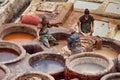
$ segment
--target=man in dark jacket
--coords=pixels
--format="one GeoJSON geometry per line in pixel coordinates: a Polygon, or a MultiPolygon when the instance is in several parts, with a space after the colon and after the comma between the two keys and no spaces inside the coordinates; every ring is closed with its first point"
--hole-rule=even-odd
{"type": "Polygon", "coordinates": [[[67,46],[70,51],[71,49],[71,53],[74,54],[83,52],[84,50],[81,45],[80,39],[80,35],[77,33],[72,29],[71,32],[71,34],[67,41],[67,46]]]}

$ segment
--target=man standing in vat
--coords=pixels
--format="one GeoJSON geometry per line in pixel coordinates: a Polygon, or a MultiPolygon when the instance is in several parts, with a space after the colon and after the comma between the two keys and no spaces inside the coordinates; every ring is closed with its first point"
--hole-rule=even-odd
{"type": "Polygon", "coordinates": [[[94,20],[93,16],[90,15],[90,11],[87,9],[84,10],[84,15],[83,15],[79,18],[78,27],[78,28],[80,35],[84,36],[88,36],[86,35],[91,36],[94,31],[94,20]]]}

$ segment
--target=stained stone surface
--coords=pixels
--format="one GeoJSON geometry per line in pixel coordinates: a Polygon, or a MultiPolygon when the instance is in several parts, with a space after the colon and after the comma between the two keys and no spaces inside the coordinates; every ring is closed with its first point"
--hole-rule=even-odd
{"type": "Polygon", "coordinates": [[[109,12],[113,13],[120,14],[120,4],[114,3],[109,3],[107,7],[106,8],[105,12],[109,12]]]}
{"type": "Polygon", "coordinates": [[[86,9],[87,8],[92,10],[96,10],[100,5],[100,3],[90,2],[82,1],[76,0],[78,1],[75,1],[74,5],[74,9],[86,9]]]}
{"type": "Polygon", "coordinates": [[[109,30],[109,26],[107,22],[96,20],[94,22],[94,31],[93,35],[98,35],[104,37],[106,36],[109,30]]]}

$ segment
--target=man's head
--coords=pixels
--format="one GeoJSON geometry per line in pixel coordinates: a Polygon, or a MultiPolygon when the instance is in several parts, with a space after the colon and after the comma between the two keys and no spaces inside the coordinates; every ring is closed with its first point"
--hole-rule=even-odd
{"type": "Polygon", "coordinates": [[[44,16],[40,17],[42,18],[42,22],[41,23],[42,25],[46,25],[48,22],[47,18],[44,16]]]}
{"type": "Polygon", "coordinates": [[[87,9],[85,9],[84,12],[85,15],[89,15],[90,13],[91,12],[87,9]]]}

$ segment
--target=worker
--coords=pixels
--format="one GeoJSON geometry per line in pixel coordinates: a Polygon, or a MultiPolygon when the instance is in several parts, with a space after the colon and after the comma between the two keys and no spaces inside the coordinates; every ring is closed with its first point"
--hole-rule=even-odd
{"type": "Polygon", "coordinates": [[[46,17],[45,16],[33,15],[22,15],[21,18],[21,23],[32,25],[37,26],[37,27],[39,31],[40,40],[42,41],[45,46],[45,47],[50,48],[49,40],[50,41],[54,44],[52,45],[58,45],[58,43],[56,39],[49,33],[48,28],[48,27],[55,26],[59,26],[57,25],[62,23],[57,22],[50,20],[52,21],[48,21],[46,17]]]}
{"type": "Polygon", "coordinates": [[[80,53],[86,50],[82,48],[80,40],[80,35],[73,29],[71,29],[70,32],[71,32],[70,36],[67,41],[67,46],[70,51],[71,49],[71,54],[75,54],[80,53]]]}
{"type": "Polygon", "coordinates": [[[49,33],[48,27],[52,27],[51,26],[45,16],[42,17],[41,28],[39,32],[40,39],[43,43],[45,46],[45,47],[50,48],[49,40],[50,41],[55,45],[58,45],[58,43],[56,39],[49,33]]]}
{"type": "Polygon", "coordinates": [[[79,19],[78,25],[79,33],[84,36],[89,35],[91,36],[94,31],[94,19],[92,15],[90,15],[90,11],[87,9],[84,10],[84,15],[82,15],[79,19]]]}

